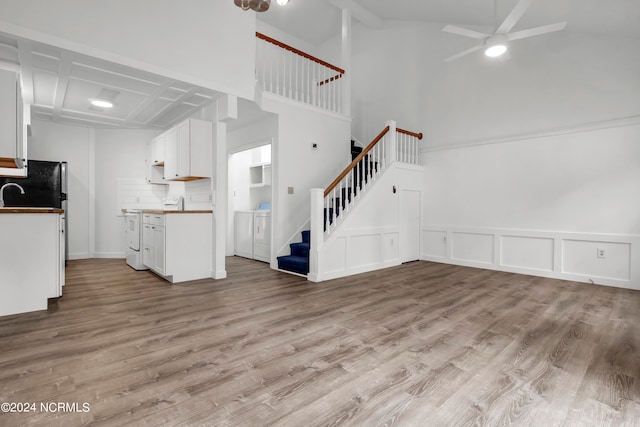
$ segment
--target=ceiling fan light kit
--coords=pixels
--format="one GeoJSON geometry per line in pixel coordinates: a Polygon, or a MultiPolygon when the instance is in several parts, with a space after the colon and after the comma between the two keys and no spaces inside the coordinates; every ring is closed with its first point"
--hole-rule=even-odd
{"type": "Polygon", "coordinates": [[[508,49],[508,41],[507,37],[503,34],[496,34],[489,37],[485,40],[484,45],[485,50],[484,52],[487,57],[495,58],[500,56],[506,53],[508,49]]]}
{"type": "Polygon", "coordinates": [[[250,9],[259,12],[263,12],[268,10],[270,5],[271,0],[234,0],[234,4],[239,7],[246,11],[246,10],[250,9]]]}
{"type": "Polygon", "coordinates": [[[484,49],[485,56],[494,58],[499,57],[509,57],[508,52],[509,42],[520,39],[549,33],[562,30],[566,27],[566,21],[513,32],[510,32],[525,13],[534,0],[519,0],[518,2],[499,27],[498,25],[492,35],[451,25],[447,25],[442,30],[446,32],[482,41],[482,44],[478,45],[445,59],[445,62],[450,62],[479,50],[484,49]]]}

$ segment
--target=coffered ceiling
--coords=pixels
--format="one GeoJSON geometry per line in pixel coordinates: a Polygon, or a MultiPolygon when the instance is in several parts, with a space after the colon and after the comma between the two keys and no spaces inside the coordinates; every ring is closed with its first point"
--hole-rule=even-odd
{"type": "Polygon", "coordinates": [[[100,128],[166,128],[191,115],[196,111],[213,102],[220,93],[161,76],[43,44],[6,35],[0,34],[0,62],[7,68],[18,64],[22,74],[23,96],[28,103],[32,104],[32,118],[100,128]],[[90,104],[89,98],[108,98],[116,105],[111,109],[96,108],[90,104]]]}

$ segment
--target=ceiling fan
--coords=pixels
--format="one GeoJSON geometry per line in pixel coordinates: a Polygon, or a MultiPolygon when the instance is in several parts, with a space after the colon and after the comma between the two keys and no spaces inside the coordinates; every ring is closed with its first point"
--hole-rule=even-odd
{"type": "MultiPolygon", "coordinates": [[[[246,11],[246,10],[251,9],[257,12],[263,12],[268,10],[270,5],[271,0],[234,0],[234,4],[239,7],[246,11]]],[[[276,0],[279,5],[286,5],[289,0],[276,0]]]]}
{"type": "MultiPolygon", "coordinates": [[[[444,26],[443,31],[450,33],[472,38],[478,40],[482,40],[481,44],[445,59],[445,62],[449,62],[479,50],[485,49],[485,55],[489,57],[495,57],[508,56],[508,48],[509,42],[520,39],[557,31],[564,29],[567,23],[566,21],[537,27],[514,32],[510,32],[515,25],[525,13],[534,0],[519,0],[513,9],[501,24],[495,28],[493,34],[487,34],[451,25],[444,26]]],[[[495,0],[495,4],[496,22],[497,20],[497,0],[495,0]]]]}

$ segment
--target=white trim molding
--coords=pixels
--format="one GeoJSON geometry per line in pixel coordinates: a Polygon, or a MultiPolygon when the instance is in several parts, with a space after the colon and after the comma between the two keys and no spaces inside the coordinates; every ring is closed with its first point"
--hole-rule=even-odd
{"type": "Polygon", "coordinates": [[[640,290],[640,235],[599,234],[555,231],[548,231],[462,227],[450,227],[434,225],[422,226],[421,237],[421,259],[423,260],[545,277],[640,290]]]}
{"type": "Polygon", "coordinates": [[[571,134],[594,131],[602,129],[606,129],[640,125],[640,115],[626,117],[592,122],[559,128],[551,129],[535,132],[511,135],[502,137],[482,139],[469,141],[450,142],[433,145],[433,142],[422,144],[421,153],[466,148],[477,146],[506,143],[513,142],[571,134]]]}

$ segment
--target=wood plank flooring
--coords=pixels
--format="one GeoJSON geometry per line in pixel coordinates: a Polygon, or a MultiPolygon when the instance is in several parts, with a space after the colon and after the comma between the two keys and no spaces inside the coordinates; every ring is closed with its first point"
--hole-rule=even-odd
{"type": "Polygon", "coordinates": [[[121,260],[82,260],[69,262],[64,297],[50,303],[49,311],[0,318],[0,402],[36,403],[36,411],[26,413],[0,413],[0,426],[36,425],[57,426],[95,425],[206,426],[472,426],[524,425],[539,426],[640,426],[640,292],[427,262],[416,262],[389,269],[317,284],[269,269],[265,263],[228,257],[228,280],[204,280],[172,285],[147,272],[135,272],[121,260]],[[69,408],[42,410],[40,403],[67,403],[69,408]]]}

